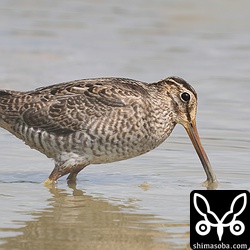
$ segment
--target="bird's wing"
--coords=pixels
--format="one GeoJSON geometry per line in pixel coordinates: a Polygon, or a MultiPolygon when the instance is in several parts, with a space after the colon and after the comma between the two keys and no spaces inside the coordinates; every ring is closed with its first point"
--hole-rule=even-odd
{"type": "Polygon", "coordinates": [[[28,126],[60,134],[65,134],[80,130],[83,130],[89,127],[95,122],[112,116],[116,113],[127,118],[133,115],[133,107],[136,105],[144,106],[143,102],[142,94],[145,90],[140,83],[135,82],[132,84],[126,83],[126,79],[121,79],[112,78],[108,79],[99,79],[83,80],[55,85],[47,87],[28,92],[25,94],[31,96],[30,101],[23,104],[20,110],[22,119],[28,126]]]}

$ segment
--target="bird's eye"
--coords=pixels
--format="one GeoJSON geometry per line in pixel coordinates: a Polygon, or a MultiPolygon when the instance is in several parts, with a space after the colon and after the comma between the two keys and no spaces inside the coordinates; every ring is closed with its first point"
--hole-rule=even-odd
{"type": "Polygon", "coordinates": [[[185,101],[186,101],[186,102],[190,100],[190,94],[186,92],[185,92],[181,94],[181,98],[185,101]]]}

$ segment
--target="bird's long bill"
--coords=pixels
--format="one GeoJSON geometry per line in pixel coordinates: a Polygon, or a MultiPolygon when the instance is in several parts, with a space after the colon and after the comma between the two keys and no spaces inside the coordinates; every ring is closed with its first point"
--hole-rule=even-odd
{"type": "Polygon", "coordinates": [[[196,125],[196,121],[194,120],[186,126],[185,127],[186,130],[191,140],[198,155],[200,159],[207,176],[207,180],[208,184],[210,184],[216,182],[216,177],[214,173],[208,158],[206,153],[201,143],[200,139],[196,125]]]}

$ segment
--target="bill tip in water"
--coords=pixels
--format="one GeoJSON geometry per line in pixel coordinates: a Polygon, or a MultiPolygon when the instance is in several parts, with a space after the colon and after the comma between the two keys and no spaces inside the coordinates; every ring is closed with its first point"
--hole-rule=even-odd
{"type": "Polygon", "coordinates": [[[215,180],[211,181],[212,180],[207,180],[202,183],[202,186],[206,187],[208,190],[213,190],[217,189],[218,185],[218,182],[216,178],[215,180]]]}

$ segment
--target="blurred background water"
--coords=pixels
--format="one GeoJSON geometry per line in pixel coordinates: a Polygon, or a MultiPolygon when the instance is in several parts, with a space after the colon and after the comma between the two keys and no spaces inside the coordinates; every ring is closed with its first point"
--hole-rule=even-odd
{"type": "MultiPolygon", "coordinates": [[[[250,189],[250,158],[249,154],[250,142],[250,17],[249,13],[250,2],[246,0],[233,1],[161,0],[150,1],[78,0],[66,1],[32,0],[0,0],[0,89],[26,90],[59,82],[92,77],[117,76],[152,82],[173,75],[181,76],[193,85],[198,92],[199,104],[197,119],[200,136],[220,183],[219,189],[250,189]]],[[[111,164],[90,166],[79,174],[77,188],[68,187],[64,178],[59,180],[57,188],[48,189],[39,184],[46,179],[53,167],[53,162],[34,150],[30,149],[7,132],[0,129],[0,249],[133,249],[189,249],[189,193],[195,189],[203,189],[200,183],[206,179],[201,164],[182,126],[177,126],[168,140],[155,150],[137,158],[111,164]]]]}

